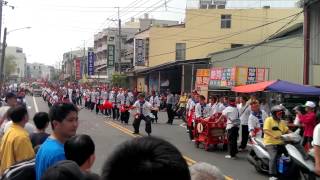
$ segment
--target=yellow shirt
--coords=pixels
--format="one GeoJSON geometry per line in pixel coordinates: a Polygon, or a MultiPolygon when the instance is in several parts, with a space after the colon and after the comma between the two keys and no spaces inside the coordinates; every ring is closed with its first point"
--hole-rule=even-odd
{"type": "MultiPolygon", "coordinates": [[[[279,122],[275,120],[271,117],[267,117],[264,123],[263,129],[265,130],[269,130],[269,131],[273,136],[277,137],[282,135],[286,133],[289,129],[285,122],[281,120],[280,122],[279,122]],[[281,130],[273,130],[272,131],[273,127],[277,127],[281,130]]],[[[266,133],[264,133],[264,144],[267,145],[274,145],[283,144],[283,141],[280,139],[275,139],[270,136],[266,133]]]]}
{"type": "Polygon", "coordinates": [[[18,162],[29,159],[33,158],[35,155],[29,136],[26,130],[22,127],[14,123],[13,123],[11,127],[4,135],[1,142],[0,151],[0,157],[1,161],[0,166],[0,174],[1,174],[8,168],[12,165],[18,162]]]}
{"type": "Polygon", "coordinates": [[[179,100],[180,106],[181,107],[186,107],[187,99],[188,99],[187,96],[181,96],[179,100]]]}

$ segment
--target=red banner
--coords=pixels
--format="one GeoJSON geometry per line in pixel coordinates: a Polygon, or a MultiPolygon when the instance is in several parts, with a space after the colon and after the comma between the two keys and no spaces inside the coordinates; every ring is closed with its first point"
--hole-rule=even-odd
{"type": "Polygon", "coordinates": [[[78,80],[82,79],[81,78],[81,68],[80,59],[76,59],[74,60],[75,66],[75,78],[78,80]]]}

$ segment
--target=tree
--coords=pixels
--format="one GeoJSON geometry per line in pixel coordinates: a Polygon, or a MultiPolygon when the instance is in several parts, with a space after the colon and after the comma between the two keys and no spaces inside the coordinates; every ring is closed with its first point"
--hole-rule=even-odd
{"type": "Polygon", "coordinates": [[[5,57],[4,66],[4,70],[5,76],[8,76],[17,71],[16,70],[17,65],[14,60],[17,59],[14,56],[10,55],[5,57]]]}
{"type": "Polygon", "coordinates": [[[127,76],[122,74],[116,73],[115,72],[112,76],[112,85],[115,86],[121,87],[125,88],[129,86],[128,85],[127,76]]]}

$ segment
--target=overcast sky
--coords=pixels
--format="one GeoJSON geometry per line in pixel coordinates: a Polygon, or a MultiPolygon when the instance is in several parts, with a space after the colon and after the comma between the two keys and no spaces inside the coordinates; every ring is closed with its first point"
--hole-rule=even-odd
{"type": "MultiPolygon", "coordinates": [[[[107,18],[117,18],[117,9],[113,8],[116,6],[122,7],[120,11],[121,18],[123,22],[128,21],[132,16],[137,18],[142,17],[144,12],[154,9],[149,7],[156,7],[164,4],[165,0],[7,0],[9,5],[15,6],[14,11],[8,7],[4,7],[3,26],[7,27],[9,32],[14,29],[29,26],[33,28],[12,32],[7,37],[8,46],[18,46],[23,48],[27,56],[27,62],[38,62],[54,66],[57,62],[62,60],[63,53],[72,50],[85,46],[93,46],[93,35],[97,32],[109,26],[116,26],[117,24],[111,21],[106,21],[107,18]],[[130,9],[125,8],[130,5],[130,9]]],[[[163,6],[150,13],[150,17],[163,19],[184,21],[184,12],[183,10],[186,6],[186,1],[188,1],[188,6],[193,6],[196,0],[169,0],[167,11],[163,6]],[[170,7],[180,8],[178,9],[171,9],[170,7]]],[[[245,3],[241,0],[234,0],[234,5],[238,7],[247,5],[250,6],[260,6],[260,1],[255,1],[249,0],[245,3]]],[[[292,6],[294,0],[278,0],[276,5],[281,7],[286,6],[292,6]]],[[[262,1],[262,4],[272,1],[262,1]]]]}

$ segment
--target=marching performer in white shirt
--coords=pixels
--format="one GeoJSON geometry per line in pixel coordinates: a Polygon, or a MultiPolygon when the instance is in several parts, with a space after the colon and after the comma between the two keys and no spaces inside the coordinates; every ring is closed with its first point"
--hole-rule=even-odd
{"type": "Polygon", "coordinates": [[[157,124],[158,116],[158,111],[160,106],[160,102],[159,98],[156,94],[155,91],[152,91],[152,94],[149,100],[149,103],[152,105],[153,109],[152,111],[151,109],[151,112],[154,116],[154,118],[152,118],[152,124],[155,121],[157,124]]]}
{"type": "Polygon", "coordinates": [[[139,134],[139,129],[141,120],[144,120],[145,122],[145,130],[150,137],[151,131],[151,119],[150,115],[152,108],[152,104],[145,100],[145,95],[141,93],[140,95],[139,93],[138,99],[133,106],[133,109],[137,110],[134,116],[134,123],[133,121],[134,133],[132,134],[139,134]]]}

